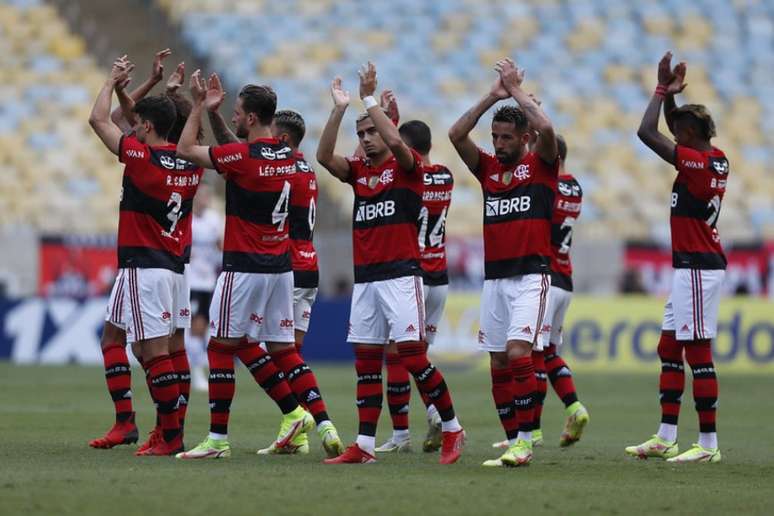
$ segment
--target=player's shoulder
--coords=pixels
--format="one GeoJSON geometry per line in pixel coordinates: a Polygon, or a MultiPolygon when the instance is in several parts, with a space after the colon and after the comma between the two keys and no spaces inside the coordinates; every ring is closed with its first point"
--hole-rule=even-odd
{"type": "Polygon", "coordinates": [[[582,188],[576,177],[568,173],[558,175],[558,189],[560,194],[566,196],[581,197],[583,194],[582,188]]]}
{"type": "Polygon", "coordinates": [[[251,159],[271,161],[285,160],[294,159],[294,152],[286,143],[274,138],[258,138],[248,143],[248,152],[251,159]]]}
{"type": "Polygon", "coordinates": [[[294,157],[296,167],[296,171],[302,174],[314,174],[315,172],[311,164],[309,163],[301,152],[296,152],[293,157],[294,157]]]}
{"type": "Polygon", "coordinates": [[[729,170],[729,164],[726,156],[724,152],[718,148],[713,146],[710,150],[702,150],[696,149],[682,145],[676,145],[675,150],[675,168],[681,172],[699,171],[708,170],[717,174],[726,175],[729,170]]]}
{"type": "Polygon", "coordinates": [[[443,164],[423,164],[422,170],[424,181],[426,186],[435,185],[453,185],[454,179],[451,170],[443,164]]]}

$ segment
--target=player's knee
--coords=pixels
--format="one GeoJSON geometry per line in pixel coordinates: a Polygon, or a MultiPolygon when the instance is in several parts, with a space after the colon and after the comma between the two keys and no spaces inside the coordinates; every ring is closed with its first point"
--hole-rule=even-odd
{"type": "Polygon", "coordinates": [[[109,322],[105,322],[101,339],[101,346],[104,350],[107,347],[118,344],[122,345],[126,345],[126,335],[124,331],[109,322]]]}
{"type": "Polygon", "coordinates": [[[507,342],[507,353],[508,359],[512,360],[526,357],[530,357],[532,354],[532,343],[526,341],[516,340],[512,340],[507,342]]]}
{"type": "Polygon", "coordinates": [[[504,352],[490,352],[490,364],[493,369],[505,369],[510,367],[509,363],[508,354],[504,352]]]}

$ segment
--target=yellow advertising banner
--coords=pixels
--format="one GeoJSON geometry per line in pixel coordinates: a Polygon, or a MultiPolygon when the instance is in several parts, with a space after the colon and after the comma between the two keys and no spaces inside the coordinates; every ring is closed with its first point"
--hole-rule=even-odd
{"type": "MultiPolygon", "coordinates": [[[[664,299],[640,296],[593,297],[579,295],[574,297],[564,324],[562,354],[573,368],[580,370],[619,371],[658,371],[659,363],[656,351],[661,327],[664,299]]],[[[774,373],[774,303],[758,298],[734,297],[721,300],[717,337],[712,345],[716,365],[720,371],[741,372],[774,373]]],[[[443,320],[432,351],[443,360],[469,360],[475,356],[485,357],[478,349],[477,335],[479,327],[480,299],[479,294],[465,293],[449,294],[443,320]]]]}

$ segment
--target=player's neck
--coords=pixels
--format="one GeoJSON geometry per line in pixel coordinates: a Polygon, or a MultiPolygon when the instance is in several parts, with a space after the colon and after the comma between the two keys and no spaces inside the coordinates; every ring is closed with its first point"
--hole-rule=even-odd
{"type": "Polygon", "coordinates": [[[702,140],[696,140],[687,146],[699,151],[704,152],[711,151],[713,148],[711,142],[702,140]]]}
{"type": "Polygon", "coordinates": [[[170,145],[170,142],[163,138],[162,138],[155,134],[147,134],[145,139],[145,143],[150,146],[153,147],[167,146],[170,145]]]}
{"type": "Polygon", "coordinates": [[[427,166],[433,165],[429,153],[426,154],[421,154],[422,163],[427,166]]]}
{"type": "Polygon", "coordinates": [[[273,137],[269,126],[256,126],[249,129],[247,141],[251,142],[257,139],[273,138],[273,137]]]}
{"type": "Polygon", "coordinates": [[[378,167],[382,165],[386,162],[393,157],[392,153],[388,150],[380,154],[369,158],[373,166],[378,167]]]}

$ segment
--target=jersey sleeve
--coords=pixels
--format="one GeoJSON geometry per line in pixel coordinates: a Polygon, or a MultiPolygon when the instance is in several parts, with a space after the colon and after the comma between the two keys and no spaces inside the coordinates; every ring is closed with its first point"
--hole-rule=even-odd
{"type": "Polygon", "coordinates": [[[149,158],[149,150],[147,146],[139,141],[134,135],[122,135],[119,142],[119,150],[118,157],[120,162],[128,165],[134,163],[147,162],[149,158]]]}
{"type": "Polygon", "coordinates": [[[349,157],[346,157],[347,162],[349,163],[350,171],[347,181],[350,185],[354,186],[358,178],[362,175],[362,171],[365,165],[362,158],[358,156],[353,156],[349,157]]]}
{"type": "Polygon", "coordinates": [[[246,161],[249,159],[249,152],[247,146],[243,143],[238,142],[209,147],[210,158],[217,173],[228,177],[242,173],[244,170],[246,161]]]}
{"type": "Polygon", "coordinates": [[[478,149],[479,158],[477,170],[470,170],[478,180],[479,182],[483,184],[487,175],[492,171],[497,169],[498,163],[496,157],[479,148],[478,149]]]}
{"type": "Polygon", "coordinates": [[[705,190],[708,185],[701,184],[703,175],[699,172],[705,167],[706,157],[702,152],[680,145],[675,145],[675,155],[674,166],[682,180],[685,184],[690,185],[693,190],[700,191],[705,190]]]}

